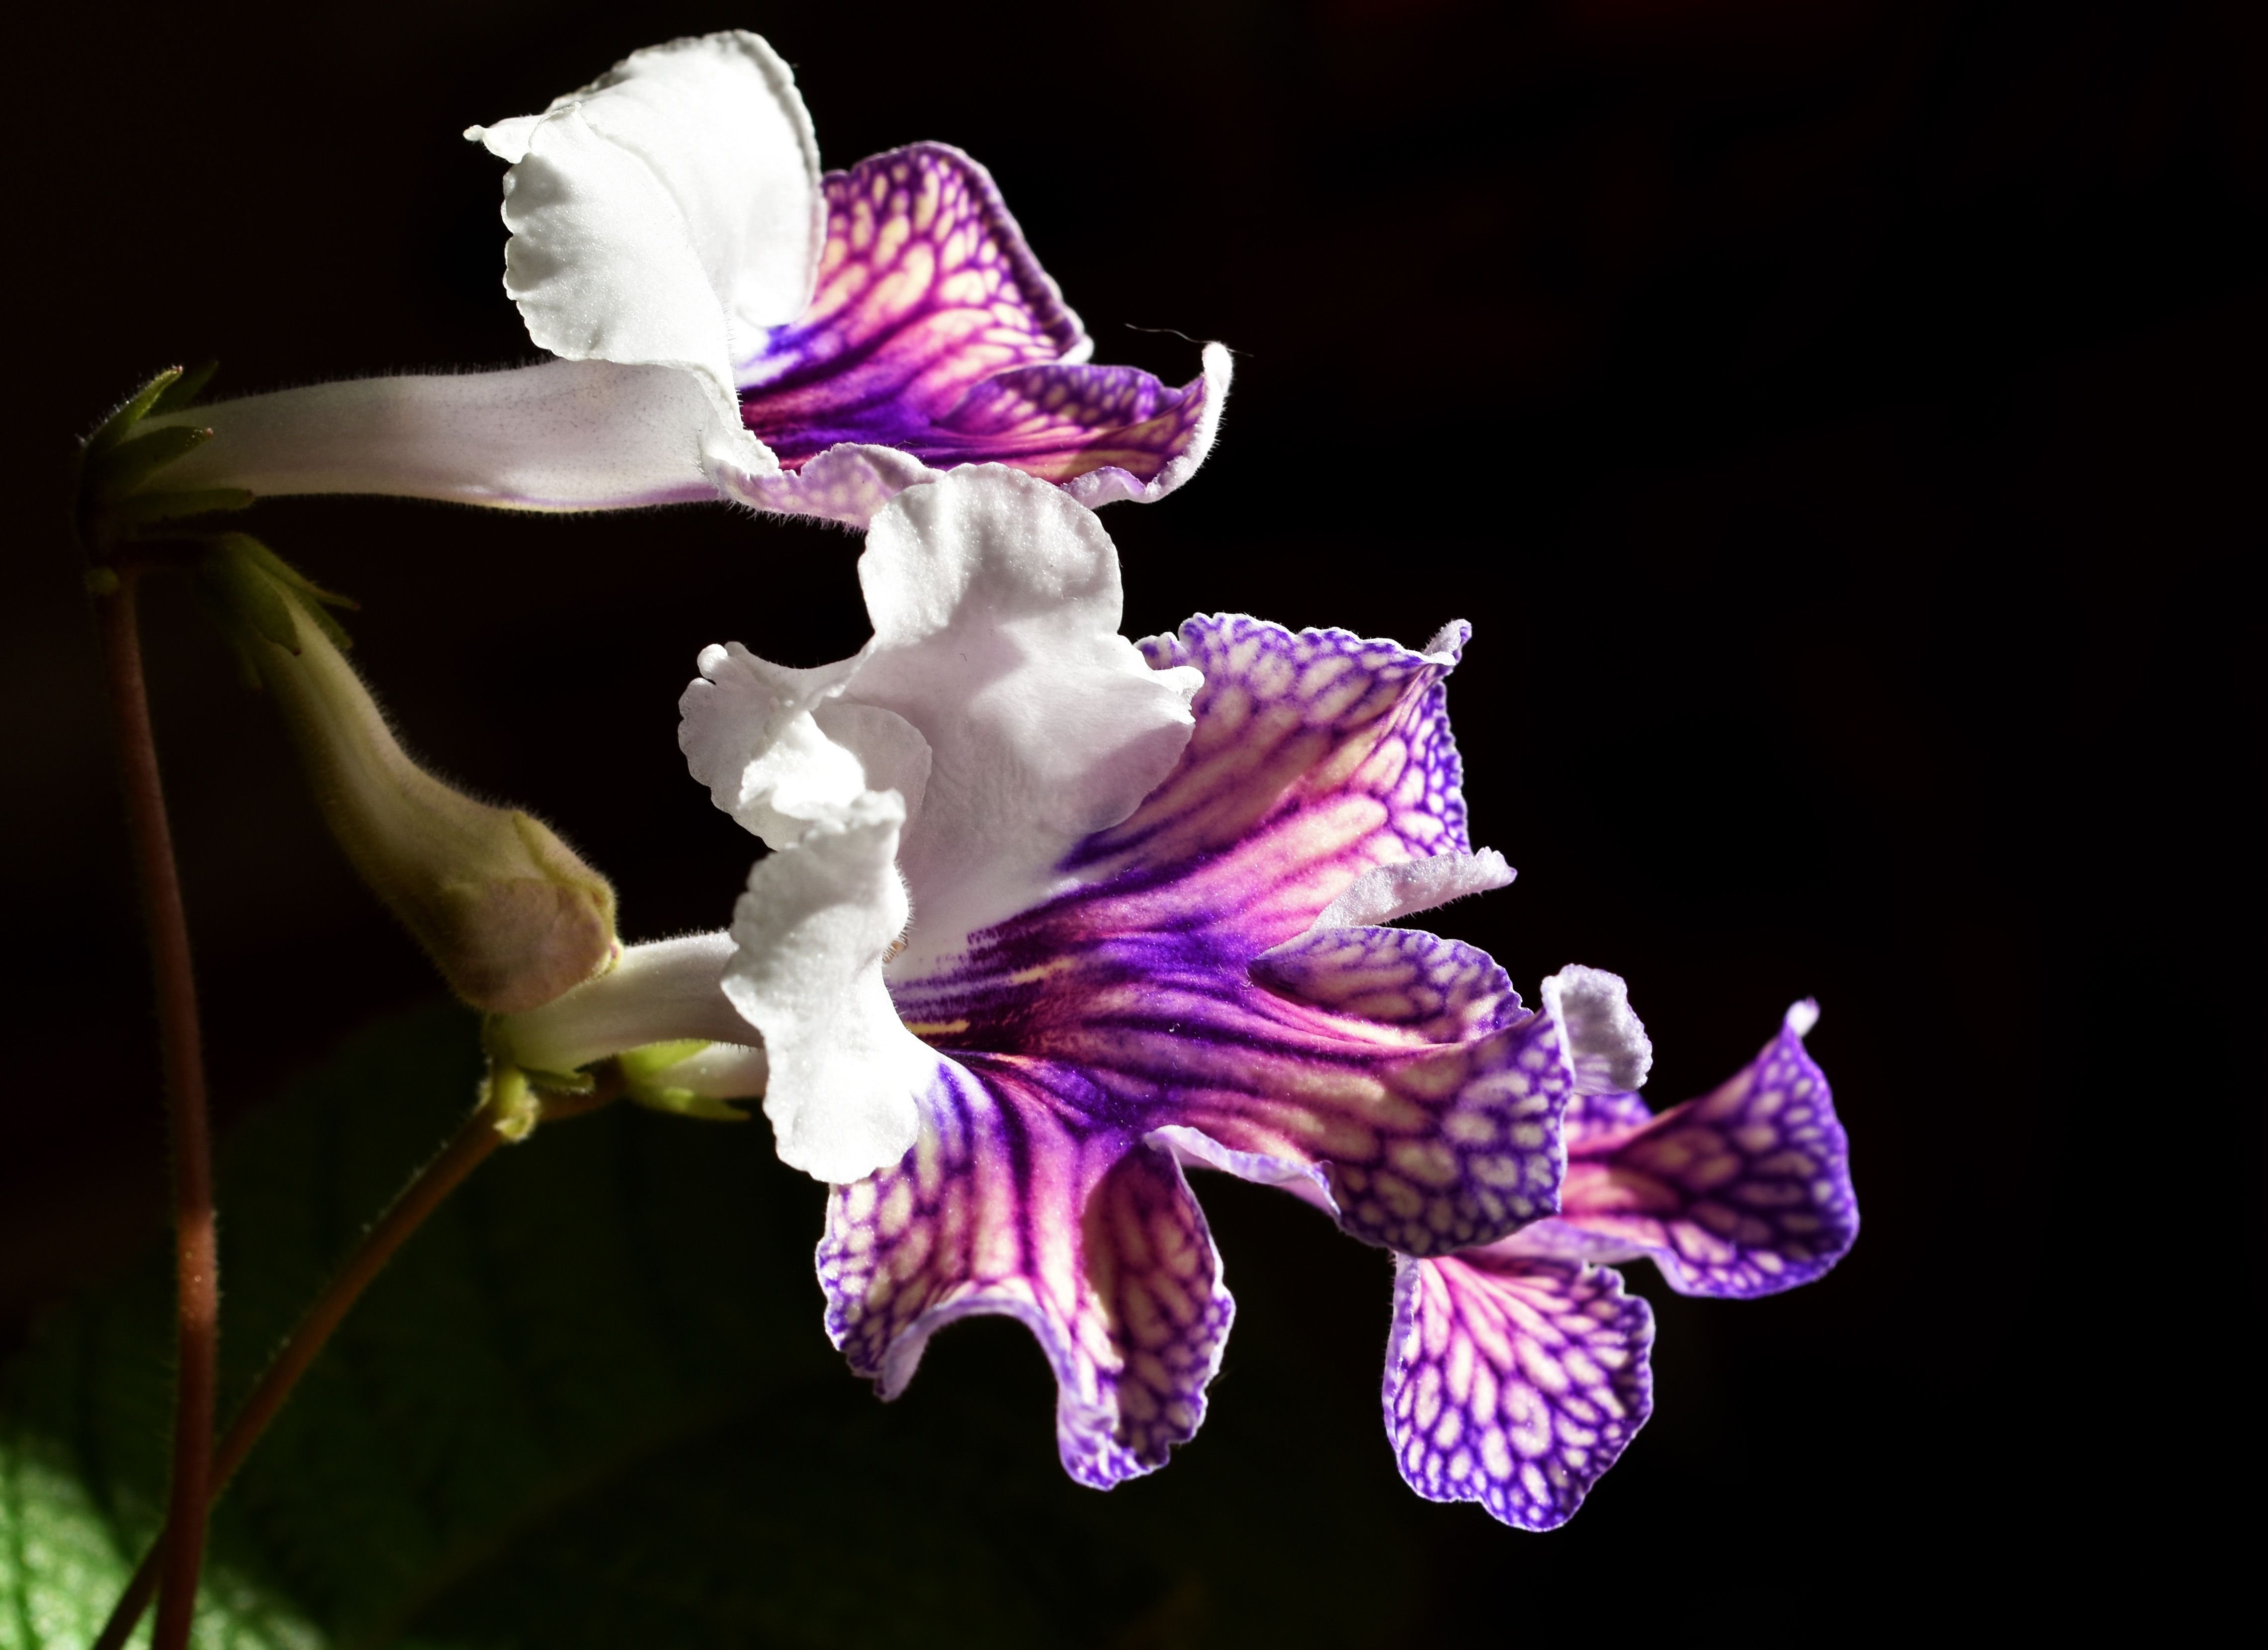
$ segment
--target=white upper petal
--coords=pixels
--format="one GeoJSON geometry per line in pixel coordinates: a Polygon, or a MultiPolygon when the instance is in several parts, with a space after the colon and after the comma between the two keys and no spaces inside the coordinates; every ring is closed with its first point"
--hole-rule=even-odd
{"type": "Polygon", "coordinates": [[[505,283],[537,344],[563,357],[682,367],[701,378],[711,404],[711,458],[718,468],[759,475],[777,471],[776,460],[740,427],[732,363],[755,347],[762,329],[797,319],[808,303],[823,240],[825,211],[814,135],[788,68],[759,36],[740,30],[672,42],[635,54],[591,85],[556,100],[546,113],[468,131],[509,163],[504,217],[512,232],[505,283]]]}
{"type": "Polygon", "coordinates": [[[895,794],[869,792],[841,817],[821,822],[798,842],[759,861],[736,908],[732,932],[739,949],[725,972],[724,990],[738,1011],[761,1032],[769,1070],[764,1104],[783,1160],[824,1181],[846,1184],[901,1159],[919,1130],[917,1096],[935,1074],[939,1057],[901,1024],[882,977],[882,961],[907,922],[908,902],[895,863],[902,810],[895,794]]]}
{"type": "Polygon", "coordinates": [[[776,850],[790,846],[818,821],[843,817],[869,791],[896,790],[904,800],[907,819],[918,811],[932,761],[926,744],[911,726],[886,710],[837,702],[866,659],[866,653],[814,670],[777,666],[733,644],[704,649],[698,660],[701,674],[681,697],[680,741],[694,777],[710,787],[715,804],[776,850]]]}
{"type": "Polygon", "coordinates": [[[1630,1005],[1626,983],[1620,976],[1579,965],[1571,965],[1543,981],[1541,994],[1546,1011],[1557,1014],[1564,1027],[1579,1094],[1597,1094],[1634,1092],[1644,1086],[1651,1069],[1653,1050],[1640,1021],[1630,1005]]]}
{"type": "Polygon", "coordinates": [[[1037,903],[1071,882],[1058,867],[1079,838],[1125,819],[1174,765],[1193,727],[1189,704],[1203,679],[1193,667],[1153,672],[1118,630],[1122,600],[1115,549],[1092,513],[1046,482],[998,465],[964,468],[899,496],[875,519],[860,571],[876,634],[854,658],[812,671],[773,666],[737,645],[708,648],[681,703],[681,745],[717,803],[772,845],[736,908],[725,994],[761,1035],[769,1069],[765,1103],[784,1160],[821,1178],[846,1183],[899,1159],[915,1139],[918,1094],[935,1079],[940,1058],[902,1027],[884,980],[885,959],[916,971],[959,954],[969,932],[1037,903]]]}
{"type": "Polygon", "coordinates": [[[1174,766],[1194,726],[1189,705],[1203,678],[1191,667],[1153,672],[1119,631],[1123,600],[1116,550],[1096,517],[1048,482],[999,465],[967,466],[898,496],[874,519],[859,571],[876,634],[843,700],[892,711],[922,733],[933,757],[919,817],[908,828],[899,857],[914,903],[914,924],[899,969],[914,973],[957,953],[969,932],[1027,908],[1070,885],[1057,867],[1079,837],[1124,820],[1174,766]]]}
{"type": "Polygon", "coordinates": [[[1314,929],[1380,925],[1467,896],[1510,886],[1516,874],[1498,851],[1486,848],[1471,853],[1455,852],[1378,866],[1359,875],[1315,919],[1314,929]]]}

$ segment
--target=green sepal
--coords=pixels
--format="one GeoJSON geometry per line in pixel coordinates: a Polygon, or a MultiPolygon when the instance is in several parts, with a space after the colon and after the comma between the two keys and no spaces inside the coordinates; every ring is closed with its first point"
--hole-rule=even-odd
{"type": "Polygon", "coordinates": [[[315,604],[357,611],[359,604],[353,599],[318,585],[260,541],[246,534],[226,534],[276,580],[315,604]]]}
{"type": "Polygon", "coordinates": [[[331,608],[358,611],[359,604],[352,599],[319,586],[261,541],[248,534],[233,533],[223,535],[223,540],[276,582],[301,598],[308,615],[341,651],[351,650],[352,642],[347,632],[330,615],[331,608]]]}
{"type": "Polygon", "coordinates": [[[566,1072],[551,1072],[535,1068],[523,1068],[526,1078],[535,1087],[547,1093],[571,1094],[587,1094],[596,1091],[596,1079],[588,1070],[566,1072]]]}
{"type": "Polygon", "coordinates": [[[291,604],[258,562],[242,552],[241,544],[252,542],[240,534],[229,534],[216,542],[199,565],[198,572],[217,605],[226,628],[247,627],[254,635],[295,655],[301,650],[291,604]]]}
{"type": "Polygon", "coordinates": [[[748,1122],[748,1114],[731,1101],[704,1095],[659,1080],[661,1073],[710,1046],[704,1040],[692,1039],[652,1043],[626,1051],[616,1057],[630,1100],[644,1108],[666,1114],[710,1121],[740,1123],[748,1122]]]}
{"type": "Polygon", "coordinates": [[[136,425],[147,416],[171,387],[183,378],[183,368],[175,365],[158,373],[112,413],[85,441],[85,455],[91,459],[115,446],[136,425]]]}
{"type": "Polygon", "coordinates": [[[510,1064],[492,1063],[482,1093],[481,1109],[498,1134],[512,1143],[526,1139],[541,1119],[541,1101],[525,1072],[510,1064]]]}
{"type": "Polygon", "coordinates": [[[162,389],[149,409],[147,416],[162,416],[186,410],[210,381],[219,366],[216,359],[186,370],[174,369],[174,379],[162,389]]]}
{"type": "Polygon", "coordinates": [[[173,424],[109,446],[89,465],[92,494],[107,506],[131,494],[140,483],[212,438],[210,428],[173,424]]]}
{"type": "MultiPolygon", "coordinates": [[[[235,662],[239,682],[246,689],[259,694],[268,690],[245,628],[235,617],[223,588],[201,568],[191,585],[198,604],[222,638],[235,662]]],[[[92,592],[95,574],[88,575],[92,592]]]]}
{"type": "Polygon", "coordinates": [[[732,1101],[698,1094],[688,1089],[669,1086],[630,1089],[627,1096],[639,1106],[660,1113],[697,1120],[729,1123],[747,1123],[750,1115],[732,1101]]]}
{"type": "Polygon", "coordinates": [[[334,606],[353,608],[351,600],[315,585],[257,539],[243,533],[228,533],[214,535],[198,569],[217,604],[225,630],[231,615],[249,626],[257,635],[296,655],[301,649],[293,614],[295,607],[342,652],[351,648],[351,639],[328,610],[334,606]]]}

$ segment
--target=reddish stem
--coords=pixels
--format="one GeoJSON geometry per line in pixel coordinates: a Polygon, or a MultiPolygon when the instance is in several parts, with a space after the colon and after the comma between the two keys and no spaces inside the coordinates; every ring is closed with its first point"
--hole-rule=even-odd
{"type": "Polygon", "coordinates": [[[114,739],[121,763],[130,841],[151,958],[171,1149],[176,1258],[177,1354],[175,1415],[167,1526],[183,1536],[166,1543],[151,1650],[184,1650],[193,1622],[212,1464],[217,1328],[217,1268],[209,1120],[199,1019],[186,917],[164,799],[140,649],[136,600],[138,570],[129,564],[117,568],[115,587],[95,601],[107,667],[114,739]]]}
{"type": "MultiPolygon", "coordinates": [[[[361,1294],[409,1238],[460,1183],[503,1142],[489,1108],[479,1108],[437,1156],[422,1168],[365,1234],[301,1318],[239,1411],[223,1438],[211,1477],[210,1495],[217,1499],[361,1294]]],[[[143,1559],[92,1650],[122,1650],[146,1609],[169,1545],[170,1521],[143,1559]]],[[[542,1116],[547,1122],[574,1116],[609,1102],[622,1092],[619,1080],[608,1076],[588,1095],[546,1097],[542,1116]]]]}

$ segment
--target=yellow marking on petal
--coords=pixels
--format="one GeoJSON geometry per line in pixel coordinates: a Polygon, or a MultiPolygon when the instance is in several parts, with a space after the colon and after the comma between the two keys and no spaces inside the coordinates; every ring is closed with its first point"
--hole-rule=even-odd
{"type": "Polygon", "coordinates": [[[1172,1338],[1172,1330],[1155,1299],[1141,1282],[1130,1280],[1122,1289],[1120,1300],[1122,1320],[1130,1340],[1138,1346],[1152,1348],[1162,1345],[1172,1338]]]}
{"type": "Polygon", "coordinates": [[[972,1269],[978,1277],[1000,1278],[1012,1273],[1016,1267],[1018,1257],[1017,1235],[1012,1223],[1005,1221],[982,1221],[973,1249],[972,1269]]]}
{"type": "Polygon", "coordinates": [[[967,1031],[972,1022],[966,1017],[945,1021],[903,1021],[905,1029],[917,1037],[927,1038],[954,1035],[967,1031]]]}
{"type": "Polygon", "coordinates": [[[1203,1256],[1190,1233],[1169,1211],[1160,1210],[1152,1217],[1151,1232],[1160,1261],[1168,1271],[1184,1279],[1194,1279],[1200,1271],[1203,1256]]]}
{"type": "Polygon", "coordinates": [[[1394,1083],[1398,1089],[1423,1099],[1443,1099],[1458,1091],[1468,1081],[1470,1064],[1462,1051],[1452,1049],[1434,1057],[1410,1060],[1395,1068],[1394,1083]]]}
{"type": "Polygon", "coordinates": [[[1459,1166],[1454,1154],[1440,1141],[1427,1138],[1395,1141],[1388,1149],[1388,1158],[1396,1169],[1424,1184],[1439,1188],[1454,1183],[1459,1177],[1459,1166]]]}
{"type": "Polygon", "coordinates": [[[1492,1143],[1496,1137],[1497,1126],[1494,1119],[1485,1112],[1460,1110],[1449,1112],[1442,1120],[1442,1131],[1448,1138],[1462,1145],[1482,1145],[1492,1143]]]}
{"type": "Polygon", "coordinates": [[[891,1258],[890,1269],[899,1279],[909,1282],[925,1268],[930,1258],[932,1238],[931,1228],[926,1224],[917,1224],[913,1226],[891,1258]]]}
{"type": "Polygon", "coordinates": [[[1379,1197],[1397,1217],[1405,1220],[1416,1216],[1424,1206],[1420,1194],[1405,1181],[1392,1174],[1381,1174],[1375,1176],[1374,1188],[1379,1197]]]}

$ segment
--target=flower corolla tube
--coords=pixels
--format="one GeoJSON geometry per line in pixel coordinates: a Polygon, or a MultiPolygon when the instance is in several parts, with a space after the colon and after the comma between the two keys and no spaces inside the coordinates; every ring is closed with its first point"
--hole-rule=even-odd
{"type": "Polygon", "coordinates": [[[1000,461],[1048,479],[1086,505],[1160,497],[1191,475],[1211,446],[1231,375],[1227,351],[1206,345],[1200,377],[1176,389],[1133,367],[1096,365],[1082,324],[1039,265],[983,167],[949,145],[917,143],[822,176],[812,124],[786,65],[758,35],[733,31],[648,48],[540,114],[472,128],[467,133],[505,162],[506,285],[534,343],[556,358],[512,371],[347,380],[214,404],[169,417],[210,426],[215,438],[165,472],[167,489],[244,488],[256,494],[375,492],[534,510],[587,510],[724,497],[860,526],[900,490],[969,462],[1000,461]]]}

